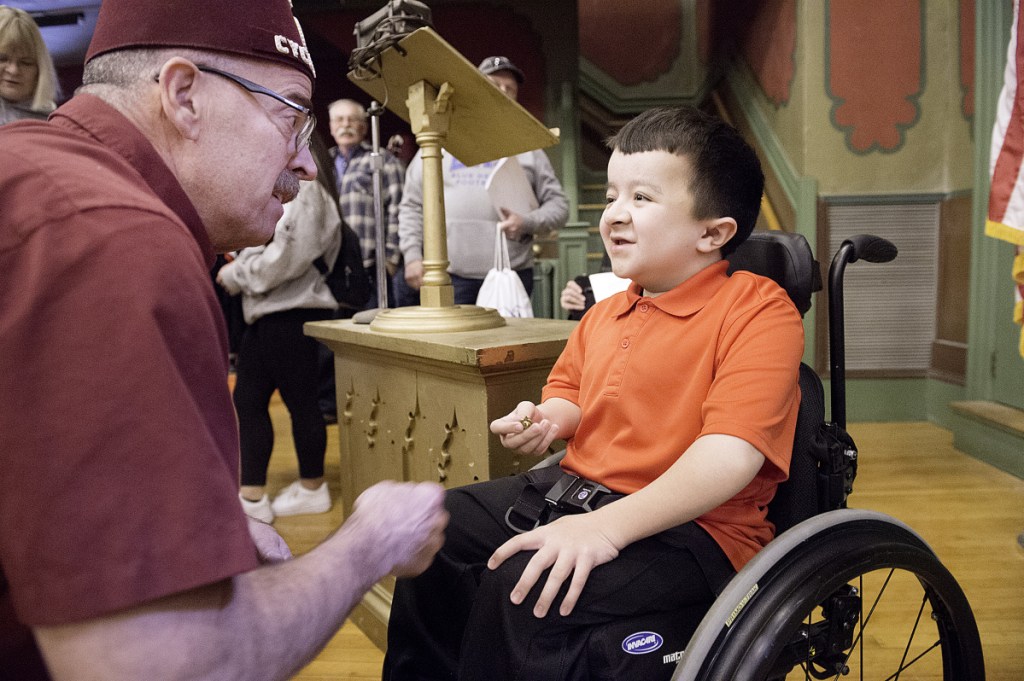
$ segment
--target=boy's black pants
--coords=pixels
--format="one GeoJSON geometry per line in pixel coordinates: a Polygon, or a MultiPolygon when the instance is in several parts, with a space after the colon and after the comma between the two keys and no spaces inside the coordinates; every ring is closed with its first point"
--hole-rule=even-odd
{"type": "Polygon", "coordinates": [[[719,546],[693,522],[627,546],[615,560],[593,569],[574,611],[565,618],[557,613],[567,582],[545,618],[537,619],[531,612],[547,576],[546,571],[522,605],[514,606],[508,596],[534,552],[521,552],[491,572],[485,564],[495,549],[515,534],[505,523],[505,514],[529,481],[546,491],[562,473],[556,465],[552,467],[448,491],[445,504],[451,518],[444,546],[429,569],[420,576],[396,582],[388,632],[388,648],[384,664],[383,680],[431,679],[553,681],[612,678],[645,680],[671,677],[673,664],[662,664],[663,656],[681,649],[722,586],[735,573],[719,546]],[[595,628],[624,621],[628,629],[630,616],[656,612],[678,629],[676,640],[650,655],[625,655],[618,640],[602,640],[595,628]],[[615,676],[604,676],[613,668],[615,676]]]}

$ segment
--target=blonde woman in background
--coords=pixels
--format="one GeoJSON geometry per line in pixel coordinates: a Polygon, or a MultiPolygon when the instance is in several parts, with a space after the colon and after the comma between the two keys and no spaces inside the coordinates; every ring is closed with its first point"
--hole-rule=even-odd
{"type": "Polygon", "coordinates": [[[21,9],[0,5],[0,126],[20,119],[44,119],[55,109],[57,96],[57,80],[54,64],[40,32],[32,17],[21,9]]]}

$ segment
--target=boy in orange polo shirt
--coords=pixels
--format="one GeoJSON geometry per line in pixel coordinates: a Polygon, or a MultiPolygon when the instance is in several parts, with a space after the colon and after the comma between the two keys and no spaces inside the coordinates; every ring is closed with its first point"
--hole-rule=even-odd
{"type": "MultiPolygon", "coordinates": [[[[543,455],[556,438],[567,440],[567,454],[559,466],[449,491],[446,504],[452,519],[444,548],[426,574],[396,585],[384,679],[590,679],[588,640],[594,626],[640,613],[683,610],[702,613],[728,578],[773,537],[764,509],[787,474],[799,401],[798,374],[803,345],[801,318],[786,293],[770,280],[744,271],[727,276],[724,257],[751,233],[759,208],[764,179],[756,155],[732,127],[689,107],[656,109],[640,114],[610,140],[607,203],[599,228],[615,274],[633,281],[628,290],[598,303],[583,317],[550,375],[539,405],[527,401],[490,425],[505,446],[522,454],[543,455]]],[[[658,672],[670,676],[671,664],[658,672]]]]}

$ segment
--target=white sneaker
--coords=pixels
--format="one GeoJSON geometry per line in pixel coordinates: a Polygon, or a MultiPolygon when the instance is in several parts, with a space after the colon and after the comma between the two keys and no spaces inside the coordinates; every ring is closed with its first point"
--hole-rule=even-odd
{"type": "Polygon", "coordinates": [[[246,514],[252,518],[267,523],[274,523],[275,515],[267,494],[264,494],[260,500],[255,502],[246,499],[239,494],[239,498],[243,509],[246,514]]]}
{"type": "Polygon", "coordinates": [[[271,507],[274,513],[279,516],[285,516],[307,514],[315,514],[327,512],[331,507],[331,502],[326,481],[315,490],[308,490],[297,480],[282,490],[272,503],[271,507]]]}

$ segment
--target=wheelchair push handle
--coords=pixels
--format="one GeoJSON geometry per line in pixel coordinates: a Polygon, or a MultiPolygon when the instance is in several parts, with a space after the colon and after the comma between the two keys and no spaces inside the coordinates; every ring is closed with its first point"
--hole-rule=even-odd
{"type": "Polygon", "coordinates": [[[846,425],[845,366],[845,338],[844,323],[843,278],[846,266],[859,260],[875,263],[891,262],[898,255],[898,249],[894,244],[883,238],[868,234],[861,234],[845,239],[833,258],[829,271],[829,334],[832,422],[845,429],[846,425]]]}
{"type": "Polygon", "coordinates": [[[843,247],[849,243],[852,247],[848,262],[852,263],[858,260],[864,260],[874,263],[883,263],[892,261],[898,255],[898,250],[894,244],[883,238],[868,234],[862,234],[851,237],[843,242],[843,247]]]}

